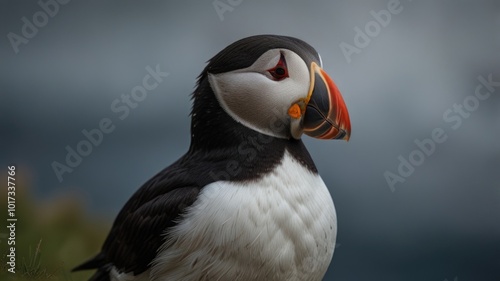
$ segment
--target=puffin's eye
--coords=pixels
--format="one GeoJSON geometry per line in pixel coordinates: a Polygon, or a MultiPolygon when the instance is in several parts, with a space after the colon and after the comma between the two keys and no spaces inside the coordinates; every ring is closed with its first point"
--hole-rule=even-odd
{"type": "Polygon", "coordinates": [[[268,70],[267,70],[271,75],[274,79],[274,80],[279,81],[289,77],[288,72],[287,66],[286,65],[286,61],[283,54],[281,54],[280,59],[276,66],[268,70]]]}

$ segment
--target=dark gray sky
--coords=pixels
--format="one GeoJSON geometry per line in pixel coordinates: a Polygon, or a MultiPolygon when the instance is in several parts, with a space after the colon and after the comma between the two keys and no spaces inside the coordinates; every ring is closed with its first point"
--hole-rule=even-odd
{"type": "Polygon", "coordinates": [[[28,179],[38,199],[44,200],[70,193],[79,195],[92,213],[113,218],[132,193],[147,179],[182,155],[189,145],[189,126],[190,94],[207,60],[230,43],[247,36],[264,33],[290,35],[306,40],[321,53],[324,67],[340,88],[349,109],[352,125],[352,136],[349,142],[304,139],[336,203],[339,223],[338,247],[326,280],[454,280],[500,280],[500,86],[482,87],[477,77],[500,82],[500,1],[418,1],[402,0],[352,1],[220,1],[215,3],[234,3],[227,11],[217,13],[212,1],[70,1],[44,20],[42,7],[35,1],[2,1],[0,12],[0,62],[1,166],[14,162],[28,179]],[[85,137],[81,131],[96,129],[103,118],[109,118],[114,128],[71,173],[64,173],[60,182],[50,165],[55,161],[65,164],[66,145],[74,149],[85,137]],[[170,74],[121,120],[121,114],[110,109],[113,102],[143,82],[147,65],[170,74]],[[32,24],[34,15],[38,26],[36,32],[25,27],[28,38],[23,34],[23,16],[32,24]],[[384,175],[388,172],[401,177],[391,189],[384,175]],[[415,170],[398,172],[401,161],[409,161],[415,170]],[[426,142],[428,151],[420,150],[415,141],[426,142]],[[389,21],[384,10],[393,11],[389,21]],[[424,141],[433,137],[442,143],[424,141]],[[374,16],[385,22],[376,24],[374,16]],[[346,57],[345,50],[353,51],[346,57]]]}

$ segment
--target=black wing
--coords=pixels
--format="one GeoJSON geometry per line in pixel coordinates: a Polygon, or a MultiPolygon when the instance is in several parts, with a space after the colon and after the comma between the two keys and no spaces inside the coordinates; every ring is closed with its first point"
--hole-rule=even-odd
{"type": "Polygon", "coordinates": [[[164,243],[165,231],[177,224],[176,219],[183,213],[186,208],[194,203],[201,189],[189,176],[189,170],[176,163],[159,173],[148,181],[132,196],[119,213],[105,242],[100,253],[92,259],[73,269],[73,271],[99,268],[91,280],[109,280],[109,271],[113,265],[121,272],[132,272],[136,275],[141,273],[148,269],[151,262],[155,257],[159,248],[164,243]]]}

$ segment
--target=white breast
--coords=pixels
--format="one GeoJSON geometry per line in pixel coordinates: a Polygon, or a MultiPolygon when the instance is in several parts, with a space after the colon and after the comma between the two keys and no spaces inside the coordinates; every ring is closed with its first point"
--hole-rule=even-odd
{"type": "Polygon", "coordinates": [[[138,278],[147,275],[153,280],[288,280],[322,280],[333,255],[336,236],[336,215],[332,199],[324,183],[320,177],[311,173],[286,153],[283,161],[273,172],[254,182],[236,183],[220,181],[204,187],[197,201],[189,208],[182,221],[173,230],[154,261],[152,268],[138,278]]]}

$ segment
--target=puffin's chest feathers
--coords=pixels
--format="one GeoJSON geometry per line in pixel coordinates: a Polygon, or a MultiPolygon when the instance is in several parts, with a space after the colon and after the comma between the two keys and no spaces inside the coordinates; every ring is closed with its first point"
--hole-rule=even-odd
{"type": "Polygon", "coordinates": [[[334,248],[336,236],[336,215],[332,199],[321,177],[309,171],[286,152],[283,161],[270,173],[257,180],[240,183],[221,181],[210,184],[203,189],[198,199],[187,211],[180,222],[169,234],[166,241],[153,263],[151,276],[167,280],[241,280],[244,276],[245,280],[321,280],[330,262],[334,248]]]}

